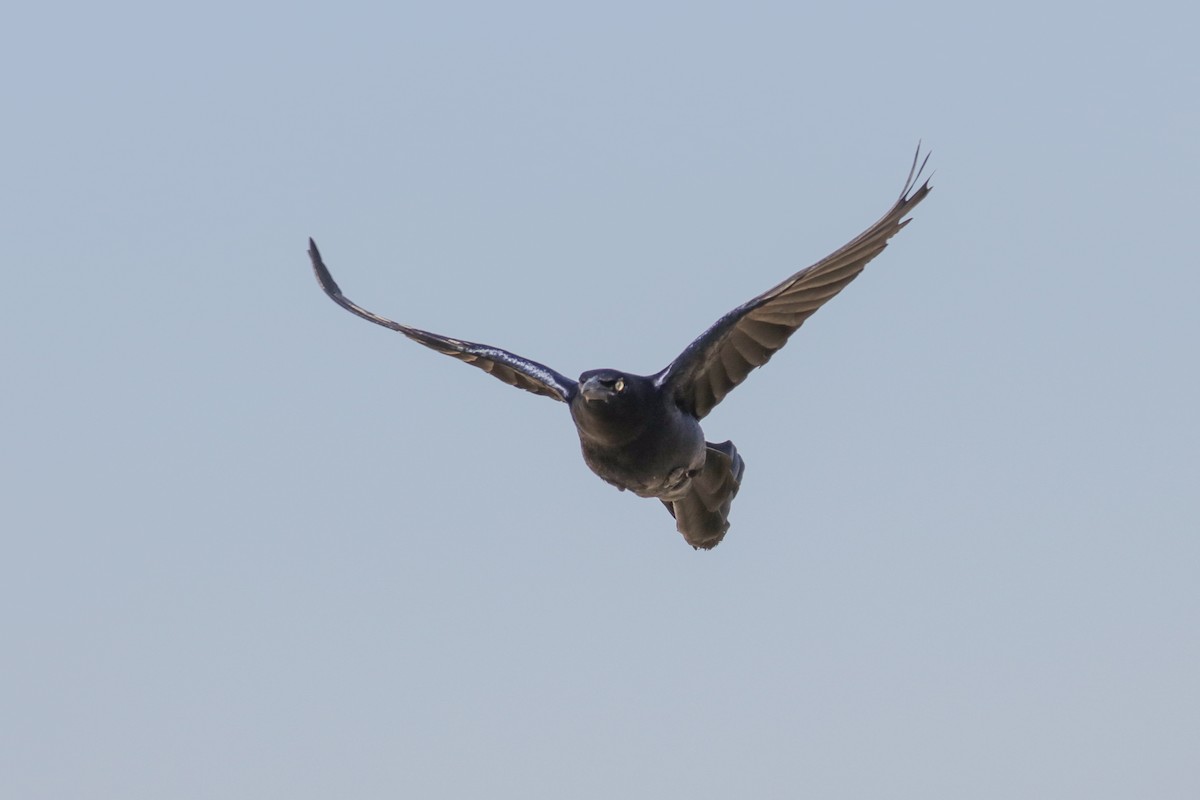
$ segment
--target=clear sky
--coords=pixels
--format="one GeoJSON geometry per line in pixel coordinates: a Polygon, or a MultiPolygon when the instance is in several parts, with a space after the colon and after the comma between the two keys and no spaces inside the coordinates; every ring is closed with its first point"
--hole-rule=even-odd
{"type": "Polygon", "coordinates": [[[249,798],[1194,798],[1200,796],[1200,327],[1196,227],[1200,173],[1200,68],[1193,3],[727,3],[130,3],[14,7],[0,32],[4,111],[0,207],[7,296],[3,325],[3,557],[0,561],[0,796],[17,800],[249,798]],[[748,466],[726,541],[711,553],[688,549],[659,503],[616,492],[585,468],[566,407],[517,390],[340,311],[318,291],[303,251],[311,234],[350,298],[409,324],[514,350],[570,375],[605,365],[645,374],[661,368],[718,316],[845,242],[885,212],[899,190],[919,138],[932,149],[935,190],[891,247],[705,421],[710,440],[733,439],[748,466]]]}

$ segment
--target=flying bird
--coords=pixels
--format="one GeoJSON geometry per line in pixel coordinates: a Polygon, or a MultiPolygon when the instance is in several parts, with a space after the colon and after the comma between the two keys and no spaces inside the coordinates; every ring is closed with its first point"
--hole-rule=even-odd
{"type": "Polygon", "coordinates": [[[842,291],[910,220],[905,216],[931,192],[928,178],[917,188],[929,156],[921,160],[919,147],[900,196],[884,216],[848,244],[724,315],[661,371],[644,377],[614,369],[588,370],[575,381],[544,365],[499,348],[447,337],[408,326],[369,312],[346,298],[332,277],[311,238],[309,253],[319,285],[334,302],[357,316],[400,333],[428,347],[484,370],[505,383],[567,404],[579,436],[584,461],[593,472],[622,491],[629,490],[642,497],[659,499],[675,519],[677,529],[694,549],[712,549],[723,539],[729,527],[729,511],[744,474],[744,461],[731,441],[707,443],[699,422],[754,369],[765,364],[818,308],[842,291]]]}

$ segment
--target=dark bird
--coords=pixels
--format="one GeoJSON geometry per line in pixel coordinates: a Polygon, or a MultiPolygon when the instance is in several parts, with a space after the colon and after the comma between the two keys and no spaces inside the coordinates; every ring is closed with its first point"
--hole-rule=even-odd
{"type": "Polygon", "coordinates": [[[664,369],[648,377],[610,369],[588,370],[574,381],[548,367],[502,349],[430,333],[381,317],[354,304],[340,292],[311,238],[309,253],[316,276],[326,294],[341,307],[367,320],[398,332],[432,349],[483,369],[506,383],[568,404],[579,436],[585,462],[593,472],[618,489],[661,500],[675,519],[677,529],[694,548],[711,549],[721,541],[729,527],[728,514],[744,473],[744,462],[731,442],[707,443],[699,422],[755,368],[763,365],[818,308],[842,291],[909,221],[905,216],[931,192],[928,180],[916,188],[929,156],[921,161],[919,147],[900,197],[880,220],[840,249],[724,315],[664,369]]]}

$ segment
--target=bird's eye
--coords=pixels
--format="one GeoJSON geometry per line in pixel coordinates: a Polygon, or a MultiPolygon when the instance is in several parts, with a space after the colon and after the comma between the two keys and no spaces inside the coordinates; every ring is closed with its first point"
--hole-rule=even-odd
{"type": "Polygon", "coordinates": [[[615,383],[614,386],[615,391],[619,393],[623,392],[625,385],[623,378],[618,378],[615,383]]]}

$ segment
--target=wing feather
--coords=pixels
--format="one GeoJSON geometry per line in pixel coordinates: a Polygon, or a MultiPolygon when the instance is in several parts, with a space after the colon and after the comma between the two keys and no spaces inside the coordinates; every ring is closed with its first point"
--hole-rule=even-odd
{"type": "Polygon", "coordinates": [[[568,402],[576,390],[576,382],[541,364],[495,347],[451,338],[407,326],[368,311],[357,305],[344,296],[323,261],[315,243],[310,239],[309,253],[317,279],[325,293],[341,307],[366,320],[398,332],[438,352],[458,359],[481,369],[509,385],[563,402],[568,402]]]}
{"type": "Polygon", "coordinates": [[[909,221],[906,217],[931,191],[928,178],[917,187],[928,160],[928,153],[922,160],[919,146],[908,176],[898,199],[883,217],[857,237],[827,257],[794,275],[725,315],[693,342],[666,368],[655,377],[658,384],[673,392],[682,407],[701,419],[754,369],[764,364],[817,309],[845,288],[909,221]]]}

